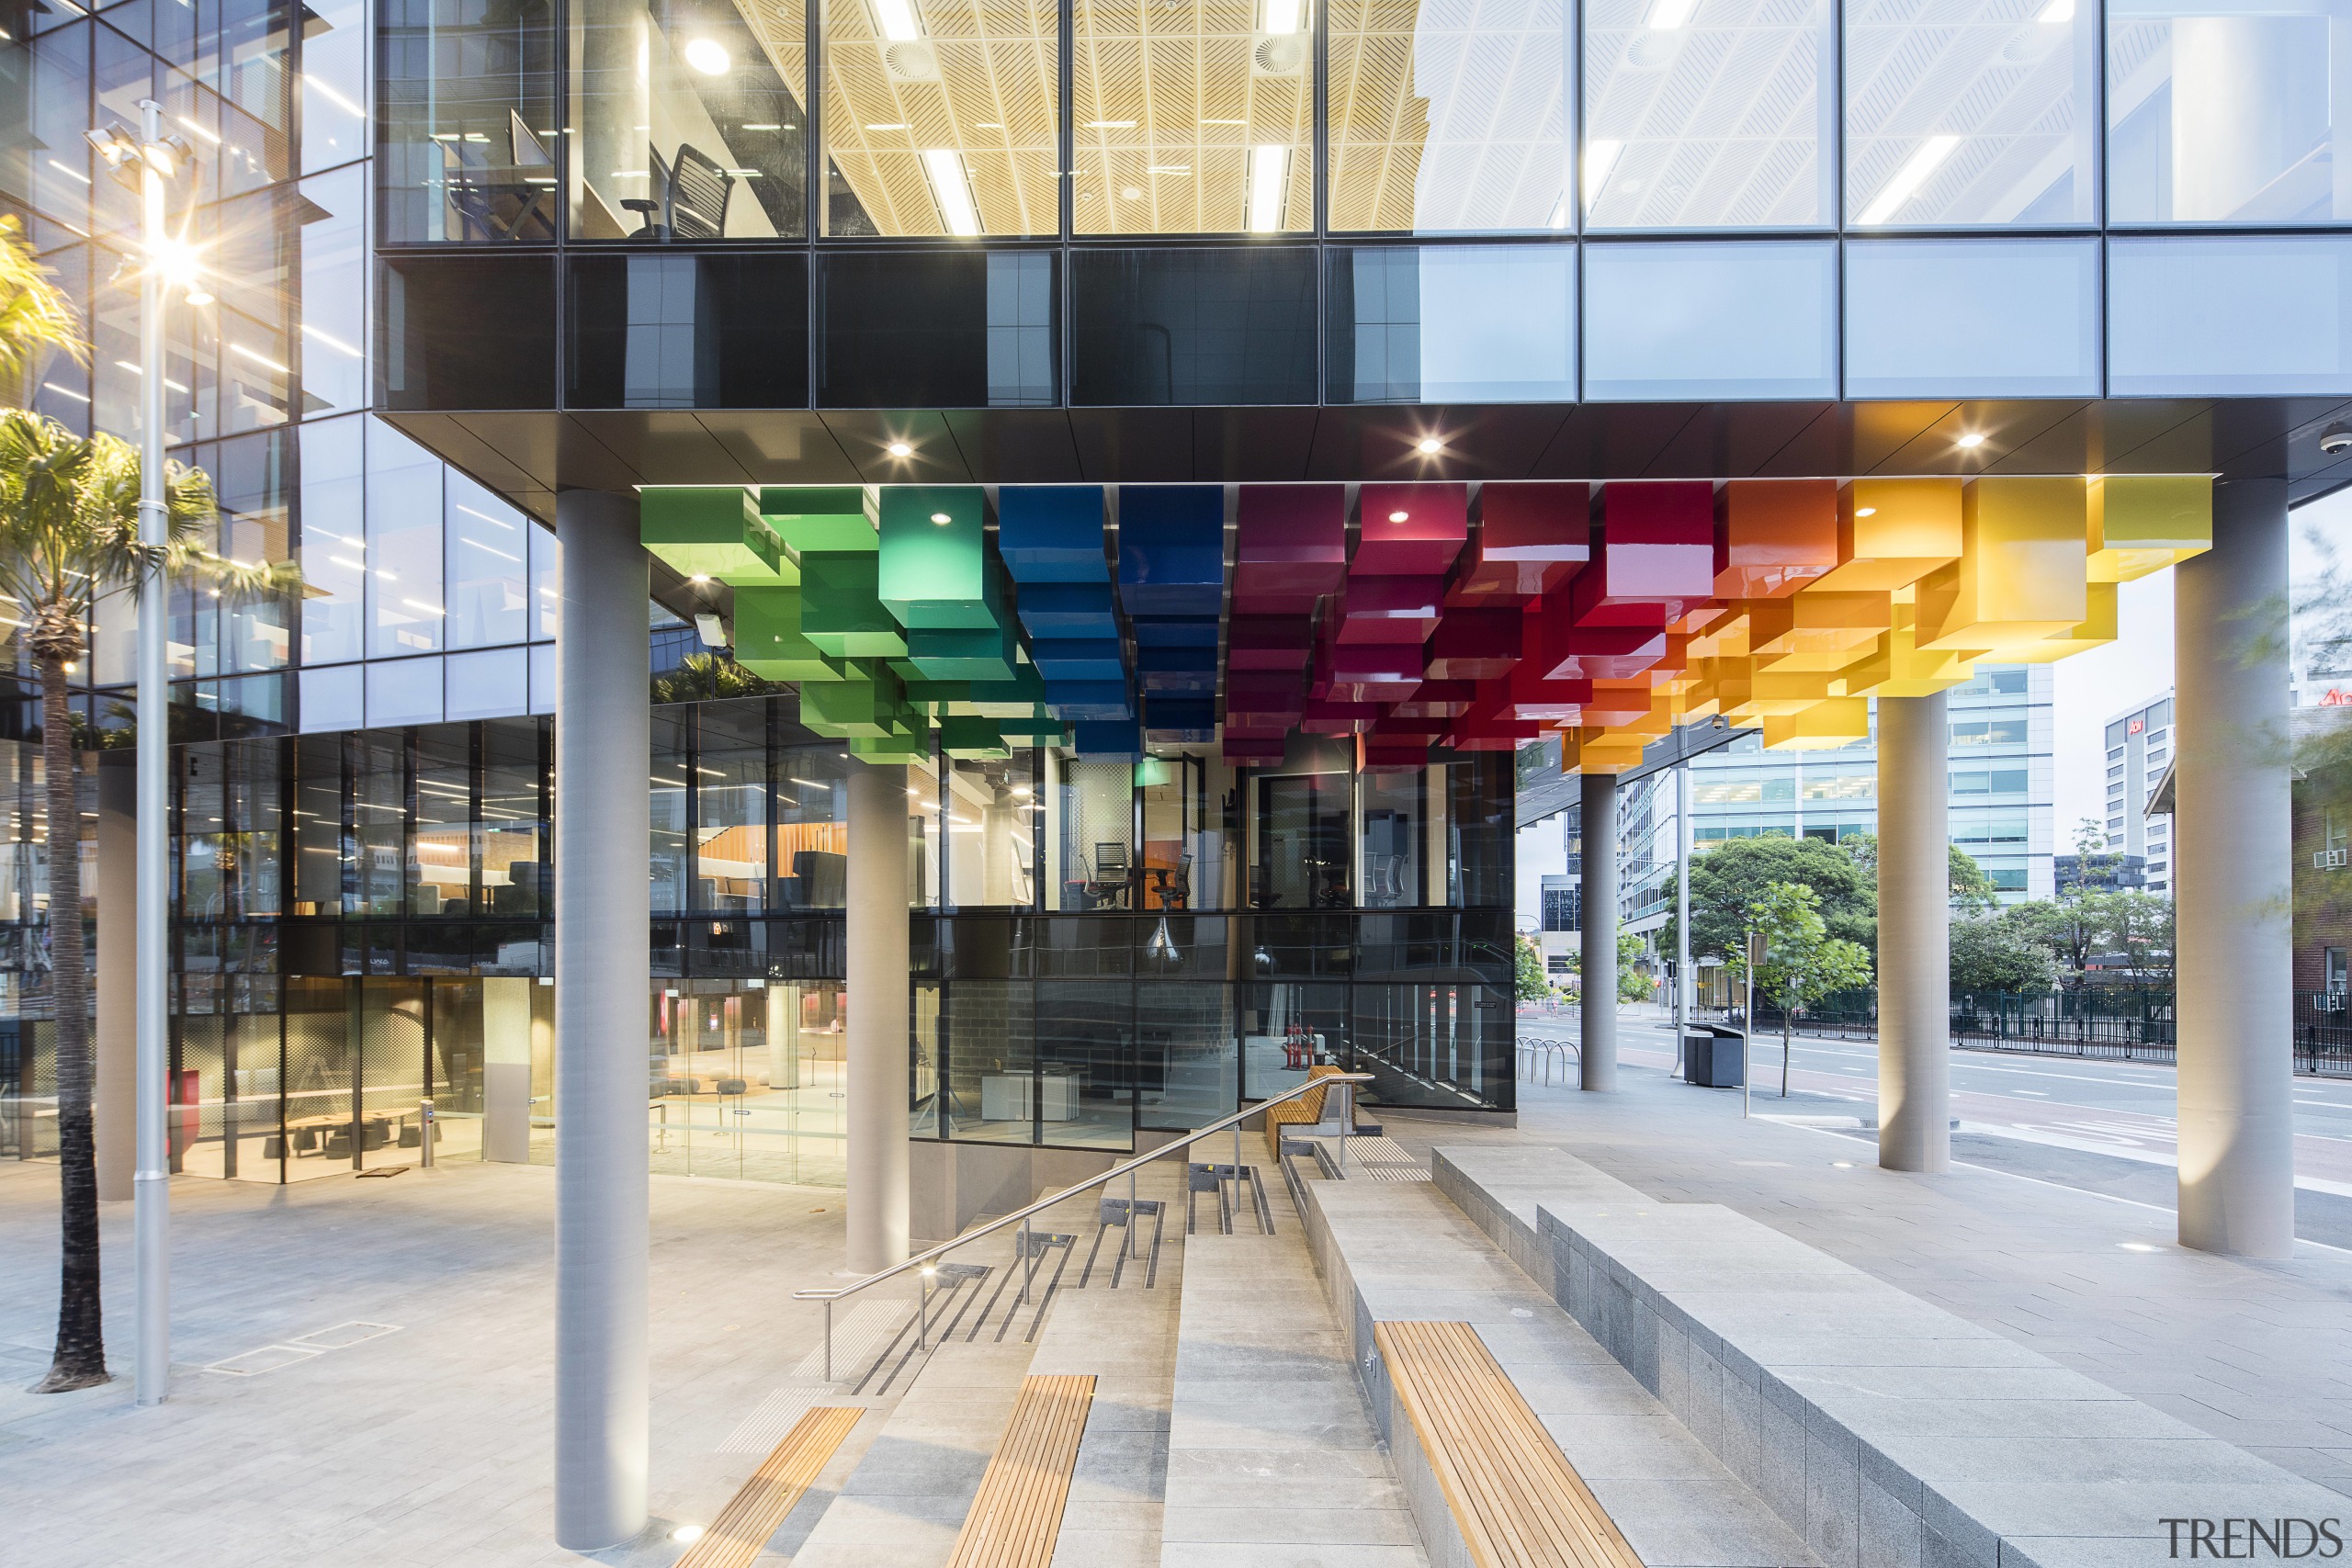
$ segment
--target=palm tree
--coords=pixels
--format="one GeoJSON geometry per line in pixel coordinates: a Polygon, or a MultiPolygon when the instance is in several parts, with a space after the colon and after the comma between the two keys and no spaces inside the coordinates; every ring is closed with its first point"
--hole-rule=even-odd
{"type": "Polygon", "coordinates": [[[87,957],[83,926],[79,852],[78,754],[69,705],[69,674],[86,651],[85,629],[97,599],[135,586],[153,566],[209,578],[227,590],[274,590],[285,583],[284,568],[224,561],[199,547],[198,530],[214,513],[210,484],[204,473],[172,465],[165,475],[169,543],[158,548],[140,541],[140,458],[135,447],[108,434],[82,437],[43,415],[0,410],[0,590],[19,604],[40,680],[48,852],[45,856],[62,1207],[62,1260],[59,1326],[51,1368],[35,1392],[62,1392],[107,1381],[99,1292],[99,1246],[93,1122],[87,957]]]}

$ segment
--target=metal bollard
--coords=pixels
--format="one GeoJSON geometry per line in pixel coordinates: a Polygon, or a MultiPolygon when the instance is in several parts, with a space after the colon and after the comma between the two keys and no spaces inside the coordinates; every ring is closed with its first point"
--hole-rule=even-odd
{"type": "Polygon", "coordinates": [[[421,1134],[420,1167],[429,1168],[435,1165],[435,1103],[430,1098],[419,1100],[419,1112],[421,1134]]]}

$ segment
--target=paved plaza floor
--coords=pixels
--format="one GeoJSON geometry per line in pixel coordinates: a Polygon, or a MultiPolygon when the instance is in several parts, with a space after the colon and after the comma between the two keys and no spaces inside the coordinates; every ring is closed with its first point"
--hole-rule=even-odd
{"type": "MultiPolygon", "coordinates": [[[[24,1393],[47,1365],[56,1319],[56,1168],[46,1164],[0,1166],[0,1475],[1,1560],[64,1568],[140,1562],[255,1568],[336,1560],[401,1568],[487,1568],[582,1561],[551,1544],[553,1172],[541,1168],[446,1162],[433,1170],[274,1188],[184,1179],[173,1184],[175,1378],[170,1402],[140,1411],[130,1386],[130,1205],[104,1207],[111,1384],[68,1395],[24,1393]]],[[[839,1191],[658,1179],[652,1183],[652,1526],[638,1550],[599,1554],[608,1563],[664,1564],[678,1554],[667,1533],[677,1521],[707,1521],[762,1456],[735,1438],[817,1344],[820,1309],[788,1299],[793,1288],[827,1282],[842,1254],[839,1191]]]]}
{"type": "Polygon", "coordinates": [[[2344,1494],[2352,1495],[2352,1252],[2303,1241],[2291,1260],[2259,1262],[2218,1258],[2178,1247],[2170,1208],[2075,1183],[2057,1171],[2037,1177],[1969,1163],[1936,1178],[1880,1170],[1868,1134],[1741,1117],[1740,1094],[1678,1083],[1662,1067],[1626,1064],[1618,1094],[1602,1095],[1521,1081],[1517,1130],[1467,1128],[1391,1118],[1388,1131],[1412,1148],[1494,1139],[1557,1145],[1661,1200],[1723,1203],[2205,1430],[2344,1494]]]}

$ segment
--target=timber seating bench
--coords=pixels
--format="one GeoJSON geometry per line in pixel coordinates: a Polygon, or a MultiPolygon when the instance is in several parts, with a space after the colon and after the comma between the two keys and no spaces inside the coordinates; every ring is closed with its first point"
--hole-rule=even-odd
{"type": "Polygon", "coordinates": [[[1641,1562],[1469,1323],[1390,1321],[1374,1325],[1374,1336],[1392,1387],[1474,1563],[1489,1568],[1641,1568],[1641,1562]]]}
{"type": "Polygon", "coordinates": [[[802,1416],[676,1564],[674,1568],[749,1568],[866,1411],[861,1406],[822,1406],[810,1409],[802,1416]]]}
{"type": "MultiPolygon", "coordinates": [[[[1264,1113],[1264,1129],[1270,1152],[1279,1157],[1282,1128],[1290,1125],[1313,1125],[1322,1121],[1329,1089],[1315,1089],[1296,1098],[1269,1107],[1264,1113]]],[[[1340,1075],[1343,1069],[1334,1065],[1321,1064],[1309,1067],[1309,1081],[1340,1075]]]]}
{"type": "Polygon", "coordinates": [[[1052,1560],[1096,1380],[1091,1374],[1029,1375],[1023,1382],[1005,1432],[986,1470],[949,1560],[948,1568],[1046,1568],[1052,1560]]]}

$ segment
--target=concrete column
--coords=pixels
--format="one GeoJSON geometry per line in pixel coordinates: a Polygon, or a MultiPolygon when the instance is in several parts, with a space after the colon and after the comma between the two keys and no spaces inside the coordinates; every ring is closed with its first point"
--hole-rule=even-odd
{"type": "Polygon", "coordinates": [[[557,1254],[556,1534],[560,1546],[583,1552],[629,1542],[646,1525],[650,1434],[648,1398],[648,1128],[649,840],[649,573],[634,497],[573,490],[557,498],[560,592],[554,815],[555,880],[557,1254]]]}
{"type": "Polygon", "coordinates": [[[130,756],[121,756],[119,766],[103,761],[97,770],[99,812],[96,833],[96,919],[94,1119],[98,1196],[103,1201],[125,1201],[133,1197],[136,1058],[136,773],[130,756]]]}
{"type": "Polygon", "coordinates": [[[1879,946],[1879,1164],[1887,1169],[1946,1172],[1951,1165],[1950,1113],[1948,719],[1946,696],[1877,699],[1879,946]]]}
{"type": "Polygon", "coordinates": [[[1613,773],[1588,773],[1582,775],[1580,827],[1582,837],[1581,874],[1580,1089],[1607,1092],[1617,1088],[1616,1000],[1618,904],[1615,824],[1617,782],[1613,773]]]}
{"type": "Polygon", "coordinates": [[[2283,480],[2227,481],[2216,488],[2213,549],[2176,568],[2175,864],[2177,960],[2178,1238],[2185,1247],[2252,1257],[2287,1257],[2293,1247],[2293,1212],[2290,773],[2286,732],[2290,697],[2284,617],[2289,583],[2289,518],[2283,480]]]}
{"type": "Polygon", "coordinates": [[[908,822],[907,771],[903,765],[859,766],[849,778],[847,794],[848,865],[846,989],[847,1268],[861,1274],[889,1267],[909,1256],[910,1175],[908,1145],[910,1082],[908,822]]]}

